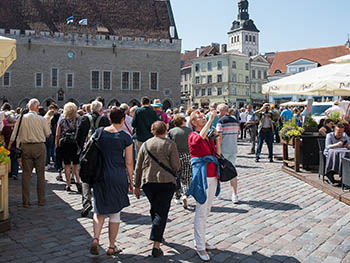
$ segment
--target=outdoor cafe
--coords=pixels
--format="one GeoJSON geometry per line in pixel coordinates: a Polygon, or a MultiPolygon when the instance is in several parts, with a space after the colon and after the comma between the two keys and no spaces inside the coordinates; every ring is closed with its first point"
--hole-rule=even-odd
{"type": "MultiPolygon", "coordinates": [[[[297,107],[301,105],[306,108],[302,127],[296,127],[293,123],[286,125],[282,128],[281,134],[283,145],[283,170],[292,175],[350,204],[350,161],[350,102],[344,100],[333,102],[322,119],[318,119],[321,123],[317,123],[311,115],[312,108],[315,103],[311,100],[302,103],[292,102],[286,103],[286,106],[297,107]],[[318,130],[322,127],[328,135],[324,136],[318,130]]],[[[274,95],[288,95],[337,96],[341,97],[350,96],[350,54],[342,57],[331,60],[334,63],[273,81],[263,85],[263,93],[274,95]]]]}

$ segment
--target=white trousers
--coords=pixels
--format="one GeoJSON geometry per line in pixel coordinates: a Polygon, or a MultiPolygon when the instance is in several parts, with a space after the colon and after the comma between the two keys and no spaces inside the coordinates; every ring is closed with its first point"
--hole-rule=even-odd
{"type": "Polygon", "coordinates": [[[197,248],[197,250],[201,251],[206,249],[205,242],[206,244],[206,237],[205,239],[207,218],[210,212],[214,197],[216,192],[218,181],[216,177],[209,177],[208,179],[207,177],[208,188],[206,192],[207,194],[207,199],[205,203],[203,204],[196,202],[196,207],[194,221],[194,230],[195,244],[197,248]]]}

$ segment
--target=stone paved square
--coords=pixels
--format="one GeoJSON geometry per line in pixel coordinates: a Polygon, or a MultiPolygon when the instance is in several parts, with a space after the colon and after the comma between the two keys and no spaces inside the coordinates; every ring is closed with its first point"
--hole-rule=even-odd
{"type": "MultiPolygon", "coordinates": [[[[212,262],[241,262],[245,263],[266,262],[350,262],[350,208],[332,197],[297,179],[281,171],[281,162],[275,159],[275,163],[269,163],[266,154],[262,155],[261,163],[255,163],[253,155],[248,155],[249,147],[248,142],[239,142],[238,168],[239,176],[239,204],[233,205],[230,200],[231,193],[228,183],[223,183],[221,195],[215,199],[212,211],[208,219],[207,237],[208,242],[216,246],[217,250],[210,252],[212,262]]],[[[152,242],[148,240],[150,229],[149,203],[144,195],[139,201],[130,195],[131,206],[123,210],[121,216],[122,221],[116,243],[124,250],[120,255],[109,257],[105,254],[108,244],[108,231],[106,223],[101,235],[99,256],[89,255],[89,248],[93,233],[92,218],[80,218],[81,196],[75,192],[66,192],[64,183],[55,181],[56,173],[48,172],[46,176],[47,182],[47,204],[43,207],[37,207],[35,192],[36,177],[32,178],[32,188],[31,205],[29,209],[22,208],[21,197],[21,181],[10,180],[9,201],[12,229],[5,233],[0,233],[0,262],[94,262],[201,262],[196,253],[193,243],[193,223],[195,203],[193,198],[189,198],[189,210],[184,210],[182,206],[172,203],[165,235],[165,244],[161,245],[165,253],[164,257],[157,259],[150,257],[152,242]]],[[[275,155],[281,155],[281,145],[276,144],[274,148],[275,155]]],[[[268,152],[265,145],[262,153],[268,152]]]]}

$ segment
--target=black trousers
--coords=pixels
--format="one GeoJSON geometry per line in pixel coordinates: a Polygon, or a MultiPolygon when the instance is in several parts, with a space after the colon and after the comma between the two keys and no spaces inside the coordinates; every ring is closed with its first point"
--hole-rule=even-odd
{"type": "Polygon", "coordinates": [[[168,213],[170,209],[171,201],[174,194],[175,189],[175,185],[172,183],[148,183],[143,186],[143,190],[149,201],[151,206],[150,212],[152,221],[152,228],[150,236],[150,240],[160,242],[163,240],[163,236],[167,221],[168,217],[168,213]]]}

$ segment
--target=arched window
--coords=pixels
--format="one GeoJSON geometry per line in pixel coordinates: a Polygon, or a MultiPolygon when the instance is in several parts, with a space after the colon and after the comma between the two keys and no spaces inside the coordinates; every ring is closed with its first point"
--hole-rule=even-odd
{"type": "Polygon", "coordinates": [[[120,102],[116,99],[113,99],[109,102],[108,107],[111,106],[120,106],[120,102]]]}
{"type": "Polygon", "coordinates": [[[141,105],[139,101],[135,99],[131,100],[128,104],[130,106],[136,106],[140,107],[141,105]]]}
{"type": "Polygon", "coordinates": [[[282,73],[281,70],[277,69],[277,71],[276,69],[274,73],[277,74],[281,74],[282,73]]]}

